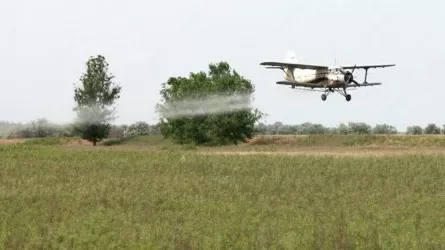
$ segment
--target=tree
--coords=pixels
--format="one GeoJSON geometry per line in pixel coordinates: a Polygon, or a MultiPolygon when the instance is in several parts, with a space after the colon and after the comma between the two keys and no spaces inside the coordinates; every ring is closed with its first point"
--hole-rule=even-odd
{"type": "Polygon", "coordinates": [[[372,129],[371,130],[371,126],[365,123],[361,122],[349,122],[348,125],[350,133],[355,134],[370,134],[372,129]]]}
{"type": "Polygon", "coordinates": [[[125,135],[128,136],[134,136],[149,135],[150,133],[150,126],[147,122],[141,121],[139,121],[135,123],[130,125],[126,131],[125,135]]]}
{"type": "Polygon", "coordinates": [[[348,134],[350,132],[348,127],[345,123],[341,123],[338,127],[336,131],[337,131],[338,134],[348,134]]]}
{"type": "Polygon", "coordinates": [[[376,134],[395,134],[397,133],[397,129],[394,126],[386,124],[377,124],[373,129],[373,133],[376,134]]]}
{"type": "Polygon", "coordinates": [[[423,130],[421,126],[415,125],[413,126],[408,126],[406,132],[407,134],[418,135],[422,134],[423,132],[423,130]]]}
{"type": "Polygon", "coordinates": [[[425,127],[424,132],[426,134],[439,134],[441,133],[441,129],[437,125],[433,123],[430,123],[425,127]]]}
{"type": "Polygon", "coordinates": [[[259,134],[266,134],[268,132],[267,129],[267,125],[263,123],[260,123],[255,126],[256,128],[256,132],[259,134]]]}
{"type": "Polygon", "coordinates": [[[111,128],[110,121],[114,119],[115,110],[113,106],[116,100],[120,98],[121,87],[114,84],[113,81],[114,76],[108,72],[108,64],[106,61],[104,56],[100,55],[96,57],[90,57],[86,64],[87,70],[81,77],[82,87],[75,87],[74,94],[74,99],[77,105],[74,109],[77,113],[77,120],[75,123],[75,130],[82,138],[92,142],[94,146],[109,135],[111,128]]]}
{"type": "Polygon", "coordinates": [[[255,123],[262,117],[262,113],[250,107],[251,96],[254,92],[254,87],[249,80],[240,75],[226,62],[221,62],[214,64],[210,64],[208,73],[204,72],[190,73],[189,77],[170,77],[166,83],[162,84],[161,101],[157,105],[157,111],[160,115],[159,129],[164,137],[169,137],[175,142],[181,144],[188,143],[222,145],[231,143],[236,144],[241,141],[245,142],[247,138],[252,138],[255,132],[255,123]]]}
{"type": "Polygon", "coordinates": [[[324,134],[328,131],[327,130],[322,124],[315,124],[307,122],[306,123],[300,124],[298,128],[298,134],[302,134],[306,135],[313,134],[324,134]]]}

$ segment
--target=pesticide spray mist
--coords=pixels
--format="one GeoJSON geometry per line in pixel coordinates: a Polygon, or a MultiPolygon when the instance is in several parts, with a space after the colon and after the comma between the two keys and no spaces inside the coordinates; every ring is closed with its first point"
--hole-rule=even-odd
{"type": "MultiPolygon", "coordinates": [[[[185,98],[178,101],[167,103],[160,111],[161,116],[166,119],[198,116],[210,114],[216,114],[229,113],[244,110],[249,110],[251,107],[251,94],[235,94],[229,95],[219,94],[215,94],[202,98],[185,98]]],[[[108,110],[100,109],[96,107],[80,108],[74,121],[66,124],[59,124],[42,119],[25,124],[0,123],[0,138],[6,138],[12,135],[20,137],[23,131],[29,134],[34,134],[38,131],[43,131],[46,133],[52,133],[52,130],[56,129],[63,133],[64,129],[68,132],[74,123],[91,124],[103,121],[106,113],[108,114],[113,113],[112,109],[108,110]]]]}
{"type": "Polygon", "coordinates": [[[184,98],[179,101],[171,102],[165,105],[161,112],[162,118],[172,118],[191,117],[210,114],[216,114],[229,113],[242,110],[247,110],[251,108],[251,94],[237,94],[231,95],[213,94],[215,95],[210,95],[204,98],[184,98]]]}

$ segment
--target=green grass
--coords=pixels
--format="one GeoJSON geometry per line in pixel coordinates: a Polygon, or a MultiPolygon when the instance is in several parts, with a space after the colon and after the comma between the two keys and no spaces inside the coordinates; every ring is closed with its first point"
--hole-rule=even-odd
{"type": "Polygon", "coordinates": [[[182,150],[177,152],[112,150],[74,150],[53,146],[20,145],[0,146],[0,240],[3,249],[76,248],[163,248],[250,249],[268,248],[303,249],[379,249],[443,248],[445,244],[445,156],[418,156],[366,158],[347,158],[324,156],[240,156],[202,155],[182,150]]]}

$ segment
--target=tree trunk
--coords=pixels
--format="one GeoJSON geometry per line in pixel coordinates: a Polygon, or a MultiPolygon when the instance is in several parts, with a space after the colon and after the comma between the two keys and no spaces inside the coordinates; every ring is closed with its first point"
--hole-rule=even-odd
{"type": "Polygon", "coordinates": [[[93,139],[93,146],[96,146],[97,142],[96,139],[93,139]]]}

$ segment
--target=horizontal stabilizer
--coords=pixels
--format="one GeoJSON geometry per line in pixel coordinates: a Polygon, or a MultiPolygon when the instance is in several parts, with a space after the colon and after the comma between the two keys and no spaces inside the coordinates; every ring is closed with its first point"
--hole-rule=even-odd
{"type": "Polygon", "coordinates": [[[359,85],[361,86],[371,86],[382,85],[382,83],[378,82],[374,82],[376,83],[363,83],[359,85]]]}
{"type": "Polygon", "coordinates": [[[264,68],[273,69],[281,69],[284,67],[278,66],[267,66],[264,68]]]}

